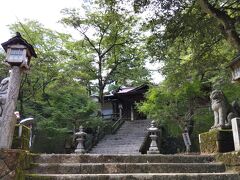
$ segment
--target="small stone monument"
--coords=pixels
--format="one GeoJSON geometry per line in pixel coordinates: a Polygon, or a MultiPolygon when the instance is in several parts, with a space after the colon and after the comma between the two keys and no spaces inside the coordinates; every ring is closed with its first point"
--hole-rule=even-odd
{"type": "Polygon", "coordinates": [[[151,126],[152,127],[148,128],[148,130],[150,133],[151,142],[149,150],[148,149],[147,154],[159,154],[160,152],[157,145],[157,138],[158,138],[157,134],[159,131],[160,130],[156,127],[156,123],[154,120],[151,122],[151,126]]]}
{"type": "Polygon", "coordinates": [[[77,145],[77,149],[76,147],[75,153],[84,154],[86,152],[84,147],[84,143],[83,145],[86,135],[87,134],[83,131],[83,127],[81,125],[79,128],[79,132],[75,133],[75,135],[77,138],[76,140],[78,144],[77,145]]]}
{"type": "Polygon", "coordinates": [[[182,133],[183,138],[185,146],[186,146],[186,153],[190,153],[191,141],[189,135],[187,126],[186,128],[185,126],[184,133],[182,133]]]}

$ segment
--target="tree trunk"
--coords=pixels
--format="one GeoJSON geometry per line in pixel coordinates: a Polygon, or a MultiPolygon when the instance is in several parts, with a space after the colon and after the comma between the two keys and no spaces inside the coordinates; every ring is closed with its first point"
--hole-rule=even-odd
{"type": "Polygon", "coordinates": [[[100,54],[98,58],[99,58],[98,67],[99,65],[98,70],[98,81],[99,97],[99,101],[101,105],[102,108],[104,102],[104,98],[103,95],[104,97],[103,91],[104,93],[104,86],[103,82],[102,69],[102,60],[103,60],[101,56],[100,54]]]}
{"type": "Polygon", "coordinates": [[[240,38],[236,30],[235,24],[235,20],[232,18],[223,10],[218,9],[211,5],[208,0],[198,0],[199,4],[203,11],[213,17],[219,22],[222,27],[221,30],[223,34],[226,38],[229,43],[235,48],[239,51],[240,51],[240,38]]]}
{"type": "Polygon", "coordinates": [[[101,105],[101,108],[103,106],[104,102],[104,92],[103,94],[104,88],[100,87],[99,87],[100,88],[99,91],[99,101],[101,105]]]}

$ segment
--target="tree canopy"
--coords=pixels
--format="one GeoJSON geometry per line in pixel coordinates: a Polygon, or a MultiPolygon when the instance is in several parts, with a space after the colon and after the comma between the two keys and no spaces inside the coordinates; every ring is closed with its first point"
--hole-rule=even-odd
{"type": "Polygon", "coordinates": [[[105,5],[99,2],[95,1],[97,7],[90,10],[85,8],[86,14],[80,14],[80,11],[76,9],[66,9],[62,11],[65,16],[62,20],[63,23],[73,28],[79,32],[82,38],[82,39],[75,41],[69,48],[67,54],[68,57],[72,57],[73,64],[78,67],[80,73],[78,78],[86,80],[88,85],[93,80],[97,80],[96,85],[100,103],[103,103],[103,99],[104,91],[107,85],[115,83],[116,84],[128,84],[126,83],[134,84],[134,82],[143,82],[148,80],[148,72],[144,66],[144,60],[145,56],[142,49],[143,46],[140,37],[139,31],[137,25],[137,18],[130,14],[124,13],[116,8],[117,4],[113,3],[105,5]],[[125,73],[127,69],[129,73],[125,73]]]}
{"type": "MultiPolygon", "coordinates": [[[[154,116],[162,122],[168,122],[168,123],[181,121],[179,124],[182,130],[192,122],[186,122],[193,119],[197,120],[201,116],[207,119],[211,122],[211,115],[206,111],[209,106],[209,94],[212,89],[218,88],[226,90],[225,86],[231,88],[237,86],[229,83],[231,82],[230,69],[225,68],[236,55],[239,50],[239,37],[240,33],[239,26],[239,14],[240,16],[239,2],[235,0],[231,1],[218,0],[214,1],[201,0],[195,1],[183,1],[179,0],[169,1],[161,1],[149,0],[145,1],[134,1],[135,12],[151,12],[147,19],[143,29],[151,31],[151,35],[148,39],[147,44],[149,54],[154,61],[162,62],[163,64],[161,71],[165,78],[164,82],[158,87],[153,88],[148,95],[147,100],[139,109],[154,116]],[[198,115],[200,110],[205,114],[198,115]],[[209,114],[207,118],[205,115],[209,114]]],[[[210,128],[209,123],[205,122],[205,129],[210,128]]],[[[229,92],[227,96],[231,96],[229,92]]],[[[173,124],[172,128],[175,128],[173,124]]],[[[198,126],[197,128],[202,129],[198,126]]]]}

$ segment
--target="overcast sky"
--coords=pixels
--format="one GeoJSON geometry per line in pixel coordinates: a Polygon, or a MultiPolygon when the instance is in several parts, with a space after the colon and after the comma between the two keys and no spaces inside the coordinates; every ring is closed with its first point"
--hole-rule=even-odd
{"type": "Polygon", "coordinates": [[[39,0],[41,1],[33,0],[5,0],[1,2],[0,11],[0,43],[1,43],[9,39],[11,36],[8,29],[7,25],[12,24],[18,21],[18,20],[22,21],[27,18],[27,19],[31,19],[36,20],[40,22],[45,25],[45,27],[57,30],[62,27],[56,22],[61,19],[61,15],[60,13],[61,9],[66,8],[71,8],[75,7],[76,8],[81,7],[81,2],[85,1],[83,0],[39,0]]]}
{"type": "MultiPolygon", "coordinates": [[[[63,31],[63,29],[61,25],[57,23],[62,17],[60,11],[65,8],[80,8],[82,2],[87,0],[39,0],[41,1],[33,0],[5,0],[1,2],[0,11],[0,43],[4,42],[11,38],[12,36],[10,33],[7,25],[9,25],[17,22],[26,19],[36,20],[43,24],[47,28],[59,31],[63,31]]],[[[160,74],[156,72],[152,72],[154,81],[156,84],[164,78],[160,74]]],[[[149,69],[157,69],[159,66],[158,62],[157,64],[153,65],[148,64],[149,69]]],[[[67,32],[65,28],[63,32],[67,32]]]]}

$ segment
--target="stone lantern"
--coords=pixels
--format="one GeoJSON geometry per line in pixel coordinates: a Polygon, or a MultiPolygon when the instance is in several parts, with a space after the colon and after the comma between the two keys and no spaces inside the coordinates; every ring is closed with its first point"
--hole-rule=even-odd
{"type": "Polygon", "coordinates": [[[232,71],[232,81],[235,82],[240,82],[240,52],[232,61],[229,65],[228,67],[230,67],[232,71]]]}
{"type": "Polygon", "coordinates": [[[2,42],[2,46],[6,53],[7,53],[6,60],[7,63],[12,66],[25,66],[27,69],[30,63],[31,57],[37,57],[36,53],[35,53],[34,49],[31,44],[29,44],[26,40],[22,38],[21,34],[18,32],[17,32],[15,37],[14,37],[3,43],[2,42]]]}
{"type": "Polygon", "coordinates": [[[81,125],[79,128],[79,132],[75,133],[76,138],[77,136],[76,142],[77,140],[77,147],[75,151],[75,153],[84,154],[86,152],[84,146],[84,141],[87,134],[83,131],[83,127],[81,125]]]}
{"type": "Polygon", "coordinates": [[[157,141],[159,129],[156,126],[156,122],[153,120],[151,123],[151,127],[147,129],[150,134],[151,142],[149,150],[148,149],[147,154],[159,154],[160,152],[157,145],[157,141]]]}
{"type": "Polygon", "coordinates": [[[7,41],[1,44],[6,53],[7,53],[6,58],[6,63],[10,65],[11,69],[11,72],[7,91],[6,102],[3,110],[2,115],[0,118],[0,148],[4,148],[8,149],[11,148],[12,141],[16,122],[17,120],[15,114],[14,114],[17,102],[20,86],[21,79],[21,75],[24,70],[29,68],[31,57],[37,57],[37,56],[32,45],[28,43],[25,39],[22,38],[21,34],[17,32],[15,36],[7,41]]]}

